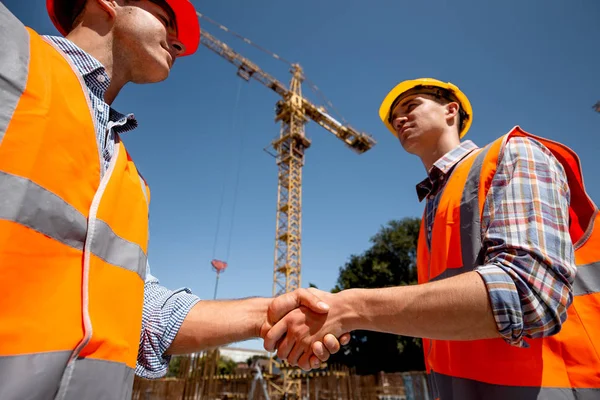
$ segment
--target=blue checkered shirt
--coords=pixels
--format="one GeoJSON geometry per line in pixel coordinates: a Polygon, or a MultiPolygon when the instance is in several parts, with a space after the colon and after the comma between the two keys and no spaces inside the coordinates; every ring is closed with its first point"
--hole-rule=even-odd
{"type": "MultiPolygon", "coordinates": [[[[157,278],[151,275],[148,264],[144,292],[144,299],[142,325],[136,369],[136,374],[145,378],[159,378],[166,374],[170,357],[164,354],[170,346],[189,311],[199,300],[189,289],[183,288],[173,291],[167,289],[161,286],[157,278]]],[[[110,78],[102,64],[94,58],[65,38],[52,36],[45,36],[66,54],[81,74],[87,87],[96,122],[96,133],[99,148],[103,157],[102,174],[106,171],[114,153],[115,136],[132,130],[137,127],[137,122],[133,114],[121,114],[109,106],[104,100],[104,95],[110,84],[110,78]]]]}

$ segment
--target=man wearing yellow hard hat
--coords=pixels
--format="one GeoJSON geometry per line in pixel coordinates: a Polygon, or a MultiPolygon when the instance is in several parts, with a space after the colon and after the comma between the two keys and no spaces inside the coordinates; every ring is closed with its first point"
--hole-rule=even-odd
{"type": "MultiPolygon", "coordinates": [[[[134,114],[121,114],[110,106],[126,83],[152,83],[167,79],[176,58],[194,53],[198,47],[200,30],[194,6],[187,0],[46,0],[49,16],[62,36],[42,36],[24,25],[0,2],[0,254],[0,400],[49,399],[72,400],[131,399],[134,372],[149,379],[165,375],[170,354],[188,353],[265,334],[274,321],[302,304],[319,313],[327,313],[327,305],[305,289],[273,299],[261,298],[217,302],[201,301],[187,289],[173,291],[162,287],[147,266],[149,187],[126,150],[120,136],[138,127],[134,114]]],[[[339,346],[334,337],[332,347],[317,346],[322,361],[339,346]]]]}
{"type": "Polygon", "coordinates": [[[420,157],[428,176],[416,186],[418,198],[425,203],[417,251],[418,285],[382,289],[348,290],[335,294],[313,291],[332,307],[324,322],[309,325],[311,329],[296,329],[291,335],[288,329],[302,323],[299,311],[293,311],[276,324],[264,344],[267,349],[278,348],[278,354],[292,363],[297,362],[298,347],[307,346],[326,333],[338,334],[357,329],[378,331],[423,338],[424,357],[432,395],[436,399],[600,399],[600,216],[598,209],[586,193],[577,155],[564,145],[529,134],[517,127],[482,149],[469,140],[460,142],[472,125],[473,111],[467,96],[456,85],[429,78],[402,81],[387,94],[379,109],[380,119],[406,151],[420,157]]]}

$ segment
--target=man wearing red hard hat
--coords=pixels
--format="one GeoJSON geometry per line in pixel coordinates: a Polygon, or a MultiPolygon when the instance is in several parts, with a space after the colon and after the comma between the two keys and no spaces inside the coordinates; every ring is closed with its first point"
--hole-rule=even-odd
{"type": "MultiPolygon", "coordinates": [[[[187,289],[167,290],[151,275],[147,264],[149,187],[129,155],[119,136],[138,127],[134,116],[116,111],[110,106],[126,83],[152,83],[166,79],[176,58],[194,53],[198,47],[200,31],[195,9],[188,0],[46,0],[49,14],[58,31],[66,37],[42,36],[24,25],[0,2],[0,229],[0,311],[0,399],[130,399],[134,373],[150,379],[165,375],[170,354],[194,352],[222,344],[265,335],[278,318],[302,304],[321,314],[329,308],[309,291],[301,290],[272,299],[260,298],[226,301],[201,301],[187,289]]],[[[314,348],[321,361],[340,347],[334,337],[327,337],[323,345],[314,348]]]]}

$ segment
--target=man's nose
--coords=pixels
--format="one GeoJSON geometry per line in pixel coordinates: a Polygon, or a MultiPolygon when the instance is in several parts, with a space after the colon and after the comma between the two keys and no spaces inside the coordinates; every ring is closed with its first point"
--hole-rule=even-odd
{"type": "Polygon", "coordinates": [[[392,125],[395,130],[398,131],[399,131],[407,120],[407,117],[403,116],[404,117],[397,117],[392,121],[392,125]]]}
{"type": "Polygon", "coordinates": [[[171,53],[176,57],[180,55],[185,51],[185,47],[175,36],[171,35],[169,38],[170,47],[171,49],[171,53]]]}

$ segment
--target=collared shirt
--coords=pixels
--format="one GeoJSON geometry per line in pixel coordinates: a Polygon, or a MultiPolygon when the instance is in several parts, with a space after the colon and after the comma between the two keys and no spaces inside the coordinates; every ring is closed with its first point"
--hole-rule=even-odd
{"type": "MultiPolygon", "coordinates": [[[[151,273],[148,264],[144,292],[142,326],[136,370],[137,375],[147,378],[158,378],[165,375],[170,358],[164,354],[170,346],[189,311],[199,300],[189,289],[183,288],[173,291],[167,289],[161,286],[159,282],[151,273]]],[[[110,79],[103,65],[97,60],[70,41],[62,37],[44,36],[66,54],[82,76],[87,87],[89,96],[94,113],[98,146],[102,160],[102,175],[106,171],[114,153],[115,140],[118,135],[135,129],[138,124],[133,114],[121,114],[109,106],[104,100],[104,95],[110,84],[110,79]]]]}
{"type": "Polygon", "coordinates": [[[66,39],[61,37],[51,36],[46,36],[66,54],[81,74],[86,85],[93,110],[96,123],[96,132],[98,144],[103,163],[102,164],[102,176],[107,169],[114,152],[115,140],[114,135],[124,133],[132,130],[136,128],[138,124],[133,114],[129,114],[125,115],[118,112],[108,105],[104,100],[104,94],[108,88],[110,83],[110,79],[103,65],[97,60],[66,39]]]}
{"type": "Polygon", "coordinates": [[[425,217],[427,230],[426,235],[428,248],[430,249],[433,221],[441,196],[437,196],[444,185],[452,170],[462,159],[478,148],[472,141],[466,141],[446,154],[435,163],[430,170],[427,178],[426,178],[417,185],[417,192],[420,202],[427,196],[425,217]]]}
{"type": "MultiPolygon", "coordinates": [[[[524,338],[539,338],[557,333],[566,319],[567,309],[573,300],[572,287],[576,271],[573,246],[569,234],[569,211],[570,193],[564,169],[548,149],[536,140],[516,137],[508,141],[485,201],[481,225],[482,242],[485,249],[484,265],[475,268],[485,282],[498,330],[507,343],[520,347],[528,347],[524,338]]],[[[465,141],[436,162],[430,171],[427,178],[417,185],[417,191],[420,201],[426,198],[426,208],[427,245],[430,246],[433,218],[438,207],[441,191],[456,165],[478,147],[470,141],[465,141]]]]}

